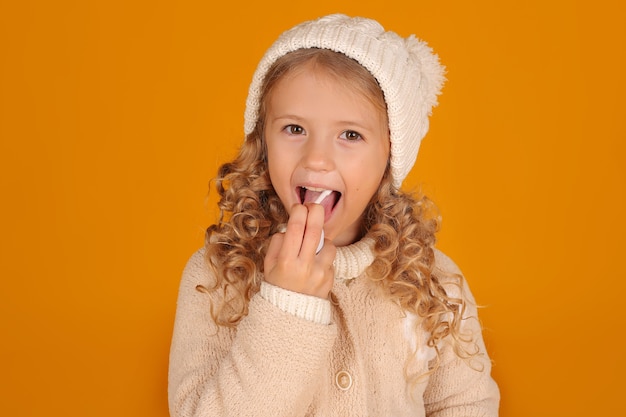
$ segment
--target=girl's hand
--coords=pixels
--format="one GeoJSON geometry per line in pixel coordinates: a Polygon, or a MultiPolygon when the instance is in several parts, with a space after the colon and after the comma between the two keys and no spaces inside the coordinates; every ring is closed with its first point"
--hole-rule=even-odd
{"type": "Polygon", "coordinates": [[[330,240],[325,240],[324,247],[316,256],[316,252],[322,232],[324,221],[324,210],[319,204],[311,204],[303,205],[297,204],[292,209],[285,233],[277,233],[272,236],[264,262],[265,280],[269,283],[291,291],[315,296],[326,299],[331,291],[334,280],[334,273],[333,262],[336,252],[336,248],[330,240]]]}

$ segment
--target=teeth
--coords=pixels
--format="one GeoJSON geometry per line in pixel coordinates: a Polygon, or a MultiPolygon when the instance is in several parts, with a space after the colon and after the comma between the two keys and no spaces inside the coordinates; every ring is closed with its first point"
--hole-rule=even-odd
{"type": "Polygon", "coordinates": [[[312,187],[303,187],[305,186],[301,187],[307,190],[318,192],[329,191],[322,188],[312,187]]]}

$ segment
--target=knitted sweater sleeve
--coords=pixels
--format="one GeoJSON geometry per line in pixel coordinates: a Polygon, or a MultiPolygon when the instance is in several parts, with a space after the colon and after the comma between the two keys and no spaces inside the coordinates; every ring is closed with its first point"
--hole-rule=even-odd
{"type": "MultiPolygon", "coordinates": [[[[462,331],[466,334],[471,334],[475,344],[474,348],[479,350],[478,354],[470,360],[464,360],[457,355],[450,344],[444,341],[440,347],[441,355],[441,362],[435,373],[431,375],[427,388],[424,395],[426,415],[432,417],[497,417],[499,404],[499,390],[491,375],[491,363],[484,344],[478,319],[476,304],[465,280],[462,291],[456,286],[451,286],[446,288],[449,294],[465,298],[467,307],[462,324],[462,331]]],[[[442,253],[437,252],[437,267],[447,273],[460,274],[459,270],[455,264],[442,253]]]]}
{"type": "Polygon", "coordinates": [[[216,325],[211,317],[210,309],[216,295],[197,291],[196,285],[210,286],[213,280],[202,250],[192,256],[183,273],[180,287],[170,355],[168,390],[170,413],[172,417],[213,416],[246,416],[261,415],[284,416],[304,416],[312,399],[311,385],[315,383],[336,337],[336,327],[331,324],[321,324],[298,317],[282,310],[257,294],[250,299],[248,315],[240,321],[235,329],[216,325]]]}

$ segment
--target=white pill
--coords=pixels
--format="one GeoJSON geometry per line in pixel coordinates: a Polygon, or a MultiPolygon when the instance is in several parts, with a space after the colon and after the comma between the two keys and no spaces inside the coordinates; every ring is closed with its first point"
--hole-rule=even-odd
{"type": "MultiPolygon", "coordinates": [[[[326,197],[332,193],[332,190],[324,190],[318,197],[314,202],[316,204],[321,204],[321,203],[326,197]]],[[[316,252],[316,254],[320,252],[323,247],[324,243],[324,230],[322,229],[321,237],[316,252]]]]}
{"type": "Polygon", "coordinates": [[[321,203],[326,197],[332,193],[332,190],[324,190],[318,197],[314,202],[316,204],[321,204],[321,203]]]}
{"type": "Polygon", "coordinates": [[[324,241],[325,237],[324,234],[324,230],[322,229],[321,237],[317,248],[316,253],[317,254],[320,252],[324,245],[324,241]]]}

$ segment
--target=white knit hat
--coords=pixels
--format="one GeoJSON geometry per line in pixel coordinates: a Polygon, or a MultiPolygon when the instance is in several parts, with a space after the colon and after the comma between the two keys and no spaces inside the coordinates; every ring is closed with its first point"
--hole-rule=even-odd
{"type": "Polygon", "coordinates": [[[393,184],[398,188],[414,165],[421,140],[428,131],[430,114],[445,79],[443,66],[427,44],[412,35],[405,39],[393,32],[387,31],[377,22],[370,19],[334,14],[300,24],[282,34],[263,56],[254,74],[246,104],[244,130],[247,135],[253,131],[257,122],[262,85],[267,72],[276,60],[287,53],[306,48],[320,48],[342,53],[358,62],[372,74],[378,82],[383,92],[387,107],[391,146],[391,164],[393,184]]]}

